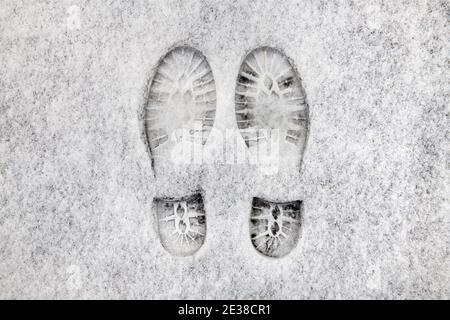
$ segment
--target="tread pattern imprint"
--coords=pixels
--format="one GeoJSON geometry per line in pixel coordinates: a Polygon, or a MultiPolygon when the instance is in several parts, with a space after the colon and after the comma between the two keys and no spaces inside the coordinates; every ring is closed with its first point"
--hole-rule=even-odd
{"type": "Polygon", "coordinates": [[[158,65],[150,87],[144,118],[145,130],[153,159],[160,154],[160,149],[166,145],[173,147],[174,143],[180,141],[205,144],[214,122],[216,105],[216,94],[215,83],[212,71],[205,57],[198,50],[184,46],[174,48],[165,55],[158,65]]]}
{"type": "Polygon", "coordinates": [[[157,214],[158,222],[158,229],[162,245],[168,252],[176,256],[188,256],[194,254],[203,245],[206,233],[206,218],[203,200],[201,194],[195,194],[187,197],[178,199],[164,198],[158,198],[154,199],[153,204],[157,214]]]}
{"type": "Polygon", "coordinates": [[[264,143],[269,143],[270,139],[266,133],[278,128],[280,135],[280,157],[288,157],[290,152],[296,156],[296,160],[301,159],[306,142],[309,120],[308,106],[306,102],[306,96],[300,78],[285,55],[276,49],[268,47],[260,47],[250,52],[243,61],[237,79],[235,98],[235,111],[238,126],[247,146],[251,147],[264,143]]]}
{"type": "Polygon", "coordinates": [[[252,207],[250,219],[250,233],[253,246],[262,254],[271,257],[281,257],[289,253],[295,246],[299,237],[301,221],[301,201],[283,202],[273,202],[260,198],[254,197],[252,203],[252,207]]]}

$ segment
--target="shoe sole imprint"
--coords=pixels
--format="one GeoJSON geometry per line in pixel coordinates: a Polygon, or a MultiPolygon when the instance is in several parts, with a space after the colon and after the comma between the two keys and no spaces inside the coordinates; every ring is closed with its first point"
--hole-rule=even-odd
{"type": "Polygon", "coordinates": [[[206,59],[200,51],[187,46],[181,46],[171,50],[162,58],[157,67],[151,83],[147,103],[145,107],[144,124],[147,139],[153,160],[158,156],[158,149],[175,137],[176,141],[186,139],[194,143],[204,144],[212,128],[214,122],[216,106],[216,94],[215,83],[212,71],[206,59]]]}
{"type": "Polygon", "coordinates": [[[281,257],[289,253],[295,246],[299,238],[301,223],[302,205],[301,201],[283,202],[272,202],[261,198],[255,197],[252,202],[252,208],[250,218],[250,233],[253,246],[261,253],[266,256],[273,257],[281,257]]]}
{"type": "Polygon", "coordinates": [[[306,95],[301,83],[301,79],[286,56],[278,50],[270,47],[260,47],[250,52],[245,58],[240,68],[236,85],[235,102],[235,110],[237,123],[246,144],[250,148],[264,142],[269,142],[269,137],[260,129],[269,130],[279,129],[283,142],[287,142],[289,149],[293,146],[298,148],[298,156],[301,160],[306,143],[309,124],[309,110],[306,100],[306,95]]]}
{"type": "Polygon", "coordinates": [[[164,248],[170,253],[177,256],[188,256],[194,254],[203,245],[206,233],[206,217],[204,207],[203,199],[200,193],[186,197],[177,199],[169,198],[158,198],[154,199],[153,203],[158,220],[158,229],[161,242],[164,248]]]}

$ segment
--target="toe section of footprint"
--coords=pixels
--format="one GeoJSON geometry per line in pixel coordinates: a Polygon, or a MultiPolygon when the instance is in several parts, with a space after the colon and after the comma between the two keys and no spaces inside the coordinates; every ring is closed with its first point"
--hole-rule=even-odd
{"type": "Polygon", "coordinates": [[[200,249],[204,242],[206,231],[206,218],[202,196],[199,193],[183,198],[174,199],[170,198],[155,198],[153,202],[153,206],[157,216],[160,239],[163,246],[168,252],[176,256],[188,256],[192,255],[200,249]]]}
{"type": "Polygon", "coordinates": [[[269,257],[281,257],[287,255],[296,245],[298,241],[300,233],[302,204],[301,201],[283,202],[273,202],[260,198],[254,197],[252,203],[252,207],[250,219],[250,233],[253,246],[262,254],[269,257]]]}
{"type": "Polygon", "coordinates": [[[261,47],[250,52],[243,61],[238,76],[235,95],[235,110],[238,127],[248,147],[269,150],[275,150],[279,152],[280,158],[290,158],[290,161],[301,161],[307,138],[309,123],[309,112],[305,93],[299,76],[287,57],[279,50],[268,47],[261,47]]]}
{"type": "Polygon", "coordinates": [[[215,83],[212,71],[206,59],[200,51],[190,47],[177,47],[168,52],[161,60],[156,68],[150,87],[144,114],[144,125],[147,138],[154,164],[159,161],[177,163],[177,160],[192,161],[192,152],[201,149],[192,147],[196,145],[203,145],[206,141],[214,123],[216,104],[216,94],[215,83]]]}

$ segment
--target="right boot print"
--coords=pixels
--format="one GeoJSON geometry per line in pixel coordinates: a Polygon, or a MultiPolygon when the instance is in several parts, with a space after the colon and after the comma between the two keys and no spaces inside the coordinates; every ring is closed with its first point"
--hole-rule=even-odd
{"type": "MultiPolygon", "coordinates": [[[[307,140],[309,127],[309,110],[306,100],[306,95],[301,83],[300,78],[287,57],[277,49],[266,47],[260,47],[250,52],[242,63],[237,80],[235,98],[235,110],[238,127],[245,142],[249,149],[250,160],[265,174],[276,174],[280,168],[288,172],[300,171],[307,140]]],[[[252,201],[252,207],[250,215],[250,231],[251,241],[256,250],[269,257],[281,257],[291,252],[299,239],[302,214],[302,201],[271,201],[255,196],[252,201]]]]}

